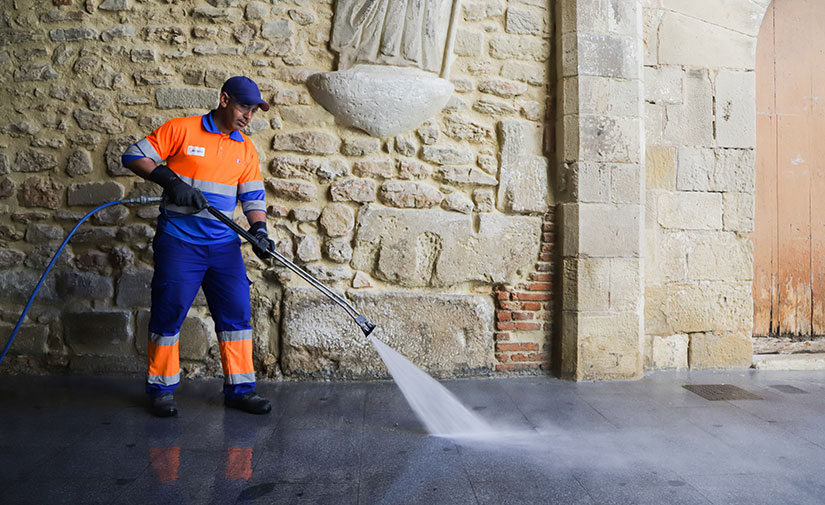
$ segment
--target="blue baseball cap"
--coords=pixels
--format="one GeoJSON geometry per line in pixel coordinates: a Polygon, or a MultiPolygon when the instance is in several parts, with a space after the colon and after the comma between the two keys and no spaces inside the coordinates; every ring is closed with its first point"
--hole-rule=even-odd
{"type": "Polygon", "coordinates": [[[225,92],[238,102],[244,105],[258,105],[262,111],[268,111],[270,107],[268,103],[262,98],[257,84],[249,78],[244,76],[235,76],[228,79],[221,88],[221,92],[225,92]]]}

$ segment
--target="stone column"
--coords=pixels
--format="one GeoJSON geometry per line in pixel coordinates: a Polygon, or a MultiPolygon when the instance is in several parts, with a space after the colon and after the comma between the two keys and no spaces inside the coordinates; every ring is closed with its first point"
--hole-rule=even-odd
{"type": "Polygon", "coordinates": [[[561,0],[557,4],[560,27],[557,42],[562,51],[559,64],[560,90],[559,167],[557,184],[560,204],[558,220],[561,238],[561,279],[560,364],[563,377],[578,380],[638,378],[642,374],[643,306],[642,273],[644,159],[642,65],[643,48],[641,6],[638,0],[561,0]]]}

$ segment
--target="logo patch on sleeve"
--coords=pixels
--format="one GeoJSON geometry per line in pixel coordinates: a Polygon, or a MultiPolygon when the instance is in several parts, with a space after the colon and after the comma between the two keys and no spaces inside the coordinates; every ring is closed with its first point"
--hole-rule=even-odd
{"type": "Polygon", "coordinates": [[[204,157],[205,155],[205,149],[204,147],[196,146],[190,146],[192,145],[188,146],[187,147],[186,155],[199,156],[204,157]]]}

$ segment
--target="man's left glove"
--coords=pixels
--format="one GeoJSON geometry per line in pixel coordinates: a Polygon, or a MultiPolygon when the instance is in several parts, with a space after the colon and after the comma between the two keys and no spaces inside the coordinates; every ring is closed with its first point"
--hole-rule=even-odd
{"type": "Polygon", "coordinates": [[[262,260],[272,257],[265,251],[275,249],[275,242],[269,238],[267,233],[265,221],[257,221],[251,225],[248,231],[255,237],[256,241],[252,243],[253,252],[262,260]]]}

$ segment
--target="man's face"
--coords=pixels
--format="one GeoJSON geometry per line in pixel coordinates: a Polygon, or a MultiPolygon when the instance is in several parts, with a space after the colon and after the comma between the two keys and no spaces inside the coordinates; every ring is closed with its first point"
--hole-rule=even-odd
{"type": "Polygon", "coordinates": [[[253,116],[258,110],[259,105],[249,105],[240,103],[232,96],[224,92],[221,95],[220,103],[225,112],[222,116],[224,127],[229,130],[242,130],[251,120],[253,116]]]}

